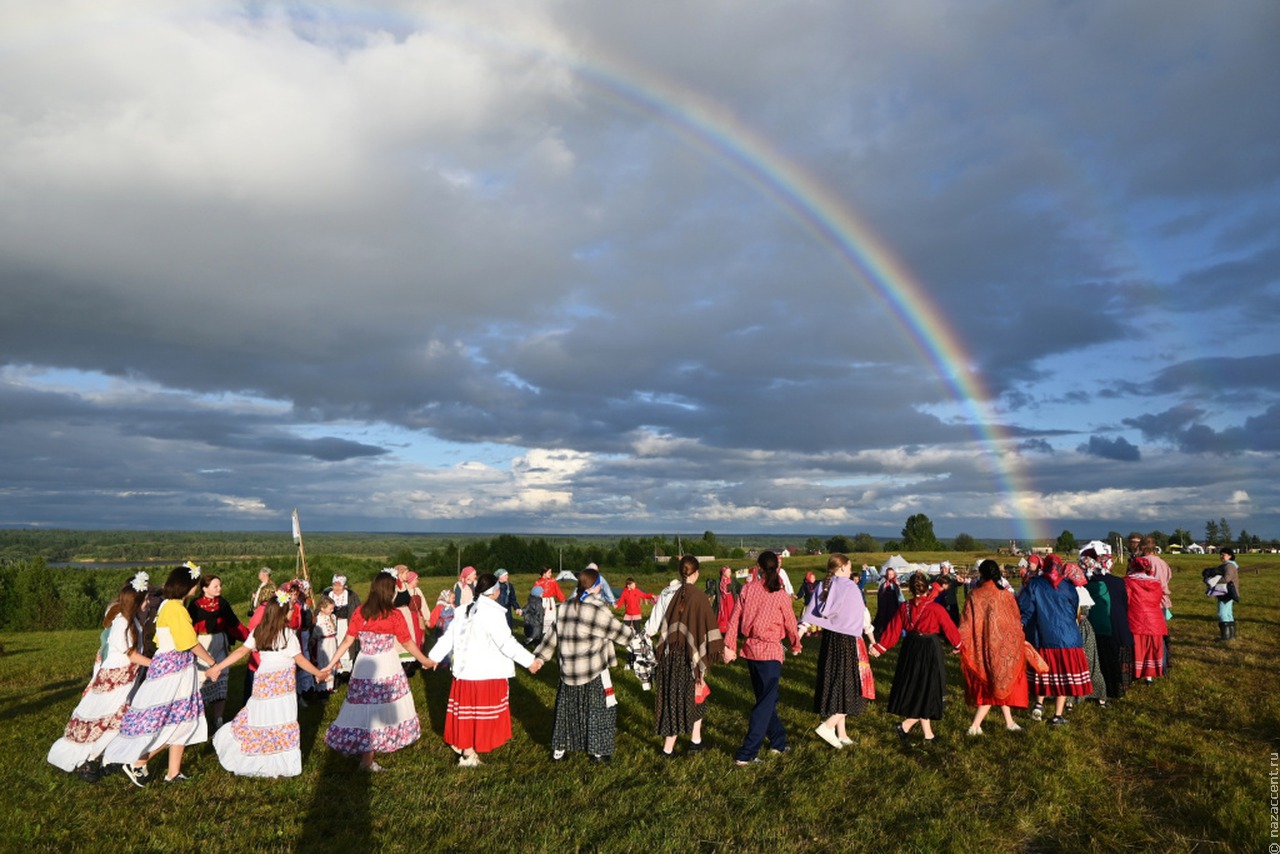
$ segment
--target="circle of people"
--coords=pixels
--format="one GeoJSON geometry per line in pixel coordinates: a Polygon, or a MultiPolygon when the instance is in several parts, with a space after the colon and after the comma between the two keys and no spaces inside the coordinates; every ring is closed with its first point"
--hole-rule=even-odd
{"type": "MultiPolygon", "coordinates": [[[[694,556],[681,557],[677,576],[656,596],[642,591],[630,577],[616,600],[594,563],[579,573],[568,597],[546,567],[522,609],[504,570],[482,574],[468,566],[427,616],[415,574],[401,565],[376,575],[364,603],[339,574],[306,620],[307,582],[295,579],[276,591],[265,567],[245,626],[221,594],[221,581],[190,562],[172,570],[160,589],[142,572],[125,584],[108,610],[91,680],[47,761],[93,782],[116,766],[137,787],[149,782],[148,762],[167,750],[166,783],[181,783],[184,748],[211,739],[221,765],[238,776],[283,777],[302,773],[298,705],[347,683],[346,698],[323,739],[330,749],[357,758],[362,771],[382,772],[376,756],[405,748],[422,735],[408,680],[416,669],[452,669],[443,736],[461,767],[473,767],[512,737],[508,684],[517,664],[534,673],[556,656],[560,670],[550,748],[553,762],[579,750],[594,762],[609,762],[614,752],[617,703],[610,674],[620,646],[645,690],[654,689],[659,756],[673,758],[679,737],[688,736],[688,752],[704,750],[702,727],[712,665],[744,659],[755,698],[735,764],[759,763],[762,750],[784,753],[789,745],[777,708],[784,653],[800,654],[805,635],[820,634],[813,709],[820,721],[813,733],[836,750],[851,744],[845,720],[861,714],[876,694],[870,661],[901,643],[887,706],[904,747],[917,723],[927,744],[944,708],[947,649],[959,655],[966,702],[975,709],[968,736],[980,736],[989,710],[999,707],[1007,730],[1021,731],[1011,712],[1031,705],[1031,719],[1043,720],[1046,700],[1054,701],[1049,724],[1062,727],[1075,702],[1090,699],[1102,706],[1123,696],[1133,681],[1151,683],[1169,668],[1170,570],[1149,539],[1134,542],[1125,576],[1113,575],[1110,548],[1094,542],[1071,564],[1052,554],[1028,559],[1017,593],[996,560],[983,560],[967,583],[943,568],[935,579],[916,571],[902,585],[891,568],[881,581],[873,620],[848,556],[831,554],[824,580],[808,575],[800,593],[806,604],[798,621],[789,582],[775,552],[763,551],[743,584],[727,566],[699,586],[701,567],[694,556]],[[228,668],[248,657],[245,706],[224,726],[228,668]],[[526,642],[515,639],[513,615],[524,617],[526,642]],[[425,653],[425,628],[439,635],[425,653]],[[967,589],[961,615],[956,594],[962,583],[967,589]],[[645,600],[654,604],[646,620],[640,606],[645,600]]],[[[1239,579],[1233,551],[1223,548],[1220,566],[1205,571],[1206,594],[1218,600],[1221,640],[1232,641],[1239,579]]]]}

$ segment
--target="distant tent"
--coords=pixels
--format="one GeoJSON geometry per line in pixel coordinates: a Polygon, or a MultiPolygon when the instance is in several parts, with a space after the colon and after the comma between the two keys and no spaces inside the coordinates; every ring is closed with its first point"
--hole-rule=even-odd
{"type": "Polygon", "coordinates": [[[1204,547],[1197,543],[1192,543],[1185,548],[1188,554],[1204,554],[1205,550],[1204,547]]]}
{"type": "Polygon", "coordinates": [[[913,566],[900,555],[893,555],[882,564],[881,569],[882,574],[887,570],[892,568],[899,573],[910,569],[913,566]]]}

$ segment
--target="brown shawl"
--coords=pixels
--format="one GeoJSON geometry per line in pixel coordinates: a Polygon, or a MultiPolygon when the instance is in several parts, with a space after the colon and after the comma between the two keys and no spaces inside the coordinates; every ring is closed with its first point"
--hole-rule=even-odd
{"type": "Polygon", "coordinates": [[[961,665],[966,677],[988,686],[994,696],[1006,696],[1024,670],[1024,636],[1019,608],[1015,596],[992,582],[984,582],[971,590],[965,598],[965,608],[959,628],[961,639],[961,665]]]}
{"type": "Polygon", "coordinates": [[[694,585],[686,583],[671,597],[659,629],[654,649],[656,662],[660,662],[667,652],[689,658],[695,681],[702,681],[711,663],[723,654],[723,640],[712,605],[705,593],[694,585]]]}

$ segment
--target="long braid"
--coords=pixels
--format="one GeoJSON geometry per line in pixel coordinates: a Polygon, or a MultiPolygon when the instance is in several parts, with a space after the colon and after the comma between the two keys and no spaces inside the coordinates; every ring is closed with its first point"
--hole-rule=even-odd
{"type": "Polygon", "coordinates": [[[829,595],[833,580],[839,570],[850,564],[849,558],[842,554],[832,554],[829,558],[827,565],[827,571],[820,596],[820,606],[825,607],[829,595]]]}

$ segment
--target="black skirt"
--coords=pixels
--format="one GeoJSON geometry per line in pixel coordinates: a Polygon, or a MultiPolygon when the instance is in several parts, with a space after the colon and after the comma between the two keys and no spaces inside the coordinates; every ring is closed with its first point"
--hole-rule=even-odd
{"type": "Polygon", "coordinates": [[[857,637],[824,629],[819,652],[814,699],[814,711],[825,718],[836,714],[859,715],[866,709],[866,700],[862,694],[858,670],[857,637]]]}
{"type": "Polygon", "coordinates": [[[560,682],[555,702],[552,741],[552,750],[583,751],[600,756],[611,756],[614,751],[616,727],[616,706],[607,705],[604,688],[600,676],[588,683],[575,686],[560,682]]]}
{"type": "Polygon", "coordinates": [[[938,635],[909,633],[902,643],[893,679],[887,709],[889,713],[908,718],[941,719],[944,706],[946,674],[944,654],[938,635]]]}
{"type": "Polygon", "coordinates": [[[655,724],[656,734],[663,737],[691,733],[694,724],[702,718],[703,705],[694,702],[695,683],[690,660],[679,655],[664,654],[658,664],[653,679],[655,690],[655,724]]]}

